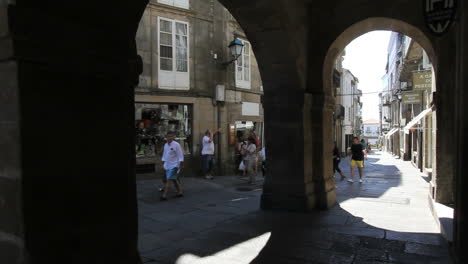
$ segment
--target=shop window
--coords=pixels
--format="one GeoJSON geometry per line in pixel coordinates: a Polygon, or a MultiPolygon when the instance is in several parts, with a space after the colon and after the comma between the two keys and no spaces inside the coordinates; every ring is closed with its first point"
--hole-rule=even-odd
{"type": "Polygon", "coordinates": [[[188,23],[159,17],[159,60],[158,83],[159,88],[166,89],[187,90],[190,88],[189,73],[189,27],[188,23]]]}
{"type": "Polygon", "coordinates": [[[170,131],[174,132],[176,136],[175,140],[180,143],[185,154],[188,155],[192,153],[192,123],[191,125],[192,107],[189,105],[163,104],[142,104],[138,103],[135,105],[136,133],[136,156],[137,160],[145,160],[150,163],[155,163],[159,162],[162,154],[163,147],[165,143],[165,135],[170,131]]]}
{"type": "Polygon", "coordinates": [[[243,52],[242,50],[242,54],[237,60],[235,69],[236,81],[236,87],[248,89],[252,88],[251,87],[251,50],[250,43],[246,41],[242,41],[244,45],[243,52]]]}
{"type": "Polygon", "coordinates": [[[189,0],[158,0],[158,3],[164,4],[176,7],[187,9],[189,9],[189,0]]]}
{"type": "Polygon", "coordinates": [[[245,137],[247,137],[253,135],[253,132],[259,138],[260,142],[260,146],[262,145],[263,125],[264,124],[260,122],[246,121],[236,121],[235,124],[235,128],[236,138],[240,141],[245,137]]]}

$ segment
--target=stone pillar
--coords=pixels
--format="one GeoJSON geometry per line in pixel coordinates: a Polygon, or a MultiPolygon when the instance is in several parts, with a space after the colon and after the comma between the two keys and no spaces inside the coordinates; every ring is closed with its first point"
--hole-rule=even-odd
{"type": "Polygon", "coordinates": [[[304,124],[309,128],[304,131],[311,131],[306,136],[306,141],[311,143],[305,151],[305,166],[311,170],[310,178],[308,173],[306,173],[306,180],[312,180],[316,199],[316,207],[320,209],[328,209],[335,205],[336,201],[336,196],[335,181],[333,173],[333,161],[332,157],[333,141],[332,131],[334,107],[334,100],[332,96],[319,92],[306,94],[305,99],[308,107],[307,120],[305,117],[304,124]]]}
{"type": "MultiPolygon", "coordinates": [[[[279,87],[274,91],[266,92],[264,97],[266,153],[268,170],[265,179],[264,188],[261,201],[261,208],[266,209],[297,210],[301,211],[312,209],[315,204],[314,190],[311,177],[306,178],[304,168],[305,157],[309,155],[304,153],[305,147],[310,145],[310,142],[306,142],[306,137],[304,133],[304,96],[303,92],[297,91],[295,86],[289,87],[279,87]]],[[[268,82],[264,87],[268,87],[268,82]]],[[[310,175],[310,168],[308,172],[310,175]]]]}
{"type": "Polygon", "coordinates": [[[468,255],[466,251],[468,237],[467,230],[467,214],[468,208],[465,194],[468,187],[466,176],[468,169],[468,140],[467,136],[468,126],[468,107],[465,106],[468,99],[468,78],[466,74],[468,67],[468,53],[466,49],[468,42],[468,3],[461,1],[459,11],[461,20],[459,24],[457,47],[458,62],[457,95],[458,100],[456,105],[458,106],[456,119],[458,122],[457,145],[458,147],[455,170],[455,206],[454,229],[454,246],[456,259],[457,263],[468,263],[468,255]]]}
{"type": "Polygon", "coordinates": [[[454,180],[455,170],[454,161],[456,158],[456,151],[453,151],[453,146],[457,145],[456,137],[452,136],[456,130],[457,122],[454,115],[456,111],[456,95],[453,88],[456,87],[456,64],[453,62],[457,60],[456,50],[453,47],[457,46],[456,41],[456,35],[454,30],[445,35],[443,41],[439,40],[435,45],[437,54],[439,54],[435,69],[436,75],[436,95],[434,99],[436,106],[435,114],[437,119],[436,126],[437,124],[436,148],[435,157],[436,161],[434,165],[432,185],[435,186],[434,197],[435,201],[444,204],[454,204],[454,180]]]}
{"type": "MultiPolygon", "coordinates": [[[[137,209],[135,175],[134,112],[134,87],[137,76],[135,37],[138,23],[145,6],[143,1],[107,3],[95,3],[94,7],[86,3],[76,3],[70,7],[58,5],[51,8],[24,1],[12,10],[15,55],[18,60],[18,73],[21,120],[21,153],[23,188],[23,202],[25,230],[25,245],[32,263],[137,263],[137,209]]],[[[10,138],[14,143],[16,127],[13,122],[13,129],[10,133],[10,138]]]]}
{"type": "Polygon", "coordinates": [[[1,86],[0,91],[0,154],[0,263],[7,263],[16,264],[25,262],[24,235],[21,197],[22,193],[22,181],[20,155],[20,144],[19,137],[20,131],[19,118],[19,107],[17,75],[17,64],[13,58],[13,42],[9,27],[8,1],[4,0],[0,0],[0,82],[1,86]]]}

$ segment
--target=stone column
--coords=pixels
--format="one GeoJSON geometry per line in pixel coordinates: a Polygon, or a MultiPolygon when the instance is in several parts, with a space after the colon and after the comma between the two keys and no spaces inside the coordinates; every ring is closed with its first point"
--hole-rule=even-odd
{"type": "MultiPolygon", "coordinates": [[[[138,23],[145,6],[143,1],[107,3],[95,3],[94,7],[86,3],[76,3],[72,6],[56,4],[54,8],[24,1],[12,10],[15,55],[18,59],[18,73],[21,120],[21,160],[23,171],[23,202],[25,230],[25,245],[32,263],[137,263],[137,210],[135,177],[134,110],[134,87],[137,77],[135,35],[138,23]]],[[[10,138],[14,143],[17,128],[14,122],[10,138]]]]}
{"type": "Polygon", "coordinates": [[[468,187],[466,173],[468,170],[468,140],[467,136],[468,126],[468,107],[465,106],[468,99],[468,78],[466,74],[468,67],[468,53],[466,49],[468,44],[468,3],[461,1],[459,12],[461,20],[458,29],[457,51],[458,63],[457,93],[456,94],[458,99],[457,104],[457,119],[458,123],[457,132],[457,157],[454,163],[456,164],[455,169],[455,206],[454,229],[454,242],[455,254],[457,263],[466,263],[468,260],[468,255],[465,249],[467,246],[467,225],[466,221],[468,208],[465,194],[468,187]]]}
{"type": "Polygon", "coordinates": [[[264,99],[265,119],[265,133],[267,165],[268,166],[261,203],[261,208],[266,209],[295,210],[302,211],[310,209],[314,207],[315,201],[313,185],[311,177],[305,178],[304,163],[306,154],[304,153],[305,145],[309,146],[311,142],[306,142],[304,131],[304,96],[303,92],[297,91],[295,87],[288,87],[278,87],[274,92],[270,91],[265,93],[264,99]]]}
{"type": "Polygon", "coordinates": [[[22,179],[20,157],[20,144],[19,137],[20,131],[19,118],[19,107],[17,73],[17,64],[13,58],[13,43],[9,25],[8,1],[4,0],[0,0],[0,111],[0,220],[0,263],[9,263],[13,264],[25,262],[24,238],[24,234],[21,197],[22,193],[22,179]]]}
{"type": "Polygon", "coordinates": [[[456,130],[457,124],[454,114],[456,111],[456,101],[457,96],[454,92],[456,85],[456,70],[457,65],[454,63],[457,59],[456,49],[452,48],[457,46],[455,33],[453,29],[445,35],[443,40],[439,38],[435,46],[438,56],[435,70],[436,74],[436,95],[434,99],[436,106],[435,114],[437,119],[436,124],[436,144],[435,161],[433,172],[433,179],[431,183],[435,187],[434,196],[435,201],[444,204],[454,204],[454,180],[455,170],[454,161],[456,158],[456,152],[452,146],[457,146],[456,137],[452,136],[456,130]]]}
{"type": "Polygon", "coordinates": [[[311,132],[305,138],[310,137],[310,144],[305,151],[306,155],[305,166],[312,171],[311,175],[313,179],[307,178],[313,181],[316,200],[316,207],[322,209],[328,209],[335,205],[336,201],[336,196],[335,181],[333,173],[333,161],[332,157],[333,141],[333,126],[334,98],[321,92],[312,93],[306,94],[305,99],[308,106],[308,118],[304,120],[304,124],[310,128],[304,130],[311,132]]]}

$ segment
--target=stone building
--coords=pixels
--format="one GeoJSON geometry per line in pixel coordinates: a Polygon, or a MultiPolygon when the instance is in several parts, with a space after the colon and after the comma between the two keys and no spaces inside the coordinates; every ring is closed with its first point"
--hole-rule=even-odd
{"type": "Polygon", "coordinates": [[[361,90],[358,89],[359,82],[358,78],[353,75],[350,70],[344,68],[342,72],[341,87],[341,93],[336,100],[339,100],[344,108],[344,118],[342,122],[342,137],[340,149],[344,152],[347,152],[348,148],[351,146],[353,137],[361,137],[362,109],[362,104],[361,100],[362,94],[361,90]]]}
{"type": "MultiPolygon", "coordinates": [[[[0,144],[3,150],[0,155],[0,212],[0,263],[61,263],[74,258],[77,263],[138,263],[138,214],[135,175],[135,85],[139,75],[135,36],[148,1],[115,1],[111,4],[102,1],[50,2],[1,0],[0,5],[0,78],[2,89],[0,100],[0,144]],[[105,140],[106,154],[96,150],[105,140]],[[64,155],[59,150],[68,148],[72,142],[73,149],[64,155]]],[[[466,199],[468,159],[468,109],[465,104],[468,99],[468,7],[467,1],[431,1],[379,1],[306,1],[262,0],[240,1],[220,0],[242,26],[255,52],[264,85],[265,140],[270,168],[266,176],[260,206],[264,209],[303,211],[332,208],[335,204],[338,191],[335,187],[329,148],[332,138],[334,99],[332,95],[333,69],[337,55],[356,37],[374,30],[386,30],[403,33],[418,42],[424,49],[433,65],[436,90],[433,100],[432,112],[436,137],[432,177],[436,180],[435,201],[441,201],[454,196],[453,241],[450,245],[456,263],[468,263],[467,245],[468,237],[466,221],[468,209],[466,199]],[[440,21],[440,11],[444,11],[446,21],[440,21]],[[277,138],[288,138],[287,144],[277,138]]],[[[308,233],[314,241],[327,241],[321,234],[308,233]]],[[[281,224],[271,230],[272,241],[281,231],[281,224]]]]}
{"type": "Polygon", "coordinates": [[[434,122],[432,113],[433,95],[436,91],[433,80],[433,72],[432,65],[427,54],[419,43],[400,33],[392,32],[389,47],[387,70],[384,80],[383,89],[380,95],[380,101],[382,133],[386,150],[406,160],[410,160],[414,165],[430,175],[432,171],[432,166],[434,159],[434,147],[435,136],[432,123],[434,122]]]}
{"type": "Polygon", "coordinates": [[[403,132],[400,130],[405,124],[406,119],[402,117],[402,105],[398,97],[401,92],[401,82],[399,81],[400,73],[400,66],[405,37],[402,33],[392,32],[391,35],[388,48],[388,58],[385,77],[382,79],[386,82],[383,87],[382,96],[382,100],[383,104],[382,109],[385,114],[383,118],[383,124],[388,125],[388,132],[384,133],[387,130],[383,130],[384,134],[384,141],[383,143],[385,150],[393,154],[398,157],[401,157],[404,150],[404,140],[401,140],[403,132]]]}
{"type": "Polygon", "coordinates": [[[345,108],[342,103],[342,89],[343,81],[342,83],[343,68],[342,63],[344,59],[345,51],[344,49],[343,51],[337,58],[335,62],[333,74],[334,97],[335,101],[335,106],[333,120],[333,139],[342,155],[344,155],[346,150],[343,144],[343,129],[343,122],[345,118],[345,108]]]}
{"type": "Polygon", "coordinates": [[[377,144],[379,139],[380,133],[380,124],[378,120],[366,120],[362,122],[362,138],[368,143],[373,145],[377,144]]]}
{"type": "Polygon", "coordinates": [[[403,51],[401,68],[400,81],[404,84],[401,93],[401,102],[407,109],[405,118],[408,122],[403,129],[405,140],[405,155],[406,159],[411,161],[416,167],[430,175],[432,174],[432,168],[434,153],[433,144],[435,137],[432,124],[433,122],[432,112],[433,94],[436,90],[436,87],[432,87],[433,81],[433,72],[432,65],[424,49],[415,41],[407,37],[407,41],[403,51]]]}
{"type": "Polygon", "coordinates": [[[386,73],[382,78],[382,90],[378,93],[379,99],[379,116],[380,132],[379,143],[383,149],[389,151],[390,147],[389,138],[387,135],[392,129],[391,124],[391,105],[392,95],[389,86],[388,77],[386,73]]]}
{"type": "MultiPolygon", "coordinates": [[[[386,150],[412,163],[416,167],[427,176],[430,186],[429,198],[430,206],[437,216],[436,208],[445,207],[444,211],[453,211],[454,193],[445,188],[450,181],[438,175],[434,170],[437,166],[437,135],[436,128],[437,120],[436,113],[437,89],[434,78],[434,69],[428,54],[420,44],[413,39],[400,33],[393,32],[390,40],[389,51],[388,71],[384,79],[388,80],[383,89],[381,97],[382,121],[382,137],[386,150]],[[388,123],[392,129],[385,133],[385,128],[388,123]],[[389,112],[390,118],[384,118],[389,112]]],[[[442,231],[452,229],[450,221],[440,221],[442,231]]],[[[446,236],[451,237],[451,233],[446,236]]]]}
{"type": "Polygon", "coordinates": [[[221,128],[221,133],[216,142],[216,162],[219,174],[233,174],[238,165],[235,146],[239,137],[254,132],[262,139],[263,133],[263,108],[261,104],[262,84],[258,67],[251,45],[240,26],[231,14],[216,0],[179,0],[175,1],[161,0],[149,2],[143,14],[136,36],[137,52],[143,59],[143,72],[139,78],[139,84],[135,91],[135,116],[137,132],[137,166],[141,169],[153,169],[156,163],[156,171],[162,172],[160,159],[166,133],[170,130],[176,132],[176,139],[182,144],[186,157],[186,166],[189,174],[196,175],[200,173],[201,140],[206,130],[221,128]],[[233,62],[228,46],[235,37],[239,38],[244,46],[242,55],[233,62]]]}

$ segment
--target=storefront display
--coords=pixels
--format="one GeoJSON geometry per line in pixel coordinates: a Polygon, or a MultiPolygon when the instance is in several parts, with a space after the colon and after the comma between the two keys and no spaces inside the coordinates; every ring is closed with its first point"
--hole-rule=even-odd
{"type": "Polygon", "coordinates": [[[242,139],[246,136],[250,136],[254,133],[260,140],[261,141],[262,140],[263,130],[263,123],[259,122],[247,121],[236,121],[235,126],[236,137],[239,142],[242,139]]]}
{"type": "Polygon", "coordinates": [[[135,103],[136,137],[136,152],[137,164],[142,164],[155,163],[159,162],[165,142],[165,136],[170,131],[174,132],[176,136],[175,140],[179,142],[184,151],[185,155],[191,154],[192,150],[192,123],[191,125],[192,108],[190,105],[172,104],[147,104],[135,103]]]}

